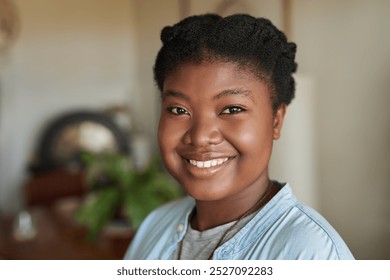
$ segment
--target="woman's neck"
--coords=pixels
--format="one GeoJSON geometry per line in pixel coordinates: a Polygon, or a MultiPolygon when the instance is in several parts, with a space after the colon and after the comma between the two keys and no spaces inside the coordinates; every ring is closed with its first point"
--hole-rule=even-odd
{"type": "Polygon", "coordinates": [[[249,211],[254,212],[263,206],[277,193],[278,189],[275,183],[268,180],[258,188],[255,192],[248,190],[247,192],[243,192],[239,195],[229,198],[222,199],[217,201],[196,201],[196,207],[190,221],[192,228],[197,230],[202,231],[221,225],[234,221],[238,219],[249,211]]]}

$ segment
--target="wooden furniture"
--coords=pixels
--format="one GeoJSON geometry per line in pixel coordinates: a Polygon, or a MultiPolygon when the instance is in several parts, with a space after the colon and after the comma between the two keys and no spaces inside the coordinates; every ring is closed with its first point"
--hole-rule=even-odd
{"type": "Polygon", "coordinates": [[[78,196],[84,196],[87,192],[87,187],[85,177],[85,172],[81,171],[74,171],[74,172],[63,169],[56,169],[47,171],[34,174],[28,179],[24,187],[26,203],[28,206],[41,205],[50,205],[56,202],[56,201],[65,197],[78,196]]]}
{"type": "Polygon", "coordinates": [[[73,217],[74,211],[77,207],[79,201],[64,200],[47,207],[40,206],[29,209],[38,233],[32,239],[19,241],[14,236],[13,226],[16,216],[0,217],[0,258],[11,259],[18,259],[31,260],[35,259],[46,260],[65,260],[70,259],[74,260],[89,259],[91,260],[100,259],[106,260],[111,259],[122,259],[127,248],[134,234],[130,229],[124,228],[108,228],[96,243],[91,243],[87,238],[87,232],[85,228],[75,223],[73,217]]]}

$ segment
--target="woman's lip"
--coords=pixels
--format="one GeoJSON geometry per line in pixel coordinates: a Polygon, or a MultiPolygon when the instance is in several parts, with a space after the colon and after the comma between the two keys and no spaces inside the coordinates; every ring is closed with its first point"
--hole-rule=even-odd
{"type": "Polygon", "coordinates": [[[187,160],[206,161],[217,159],[230,158],[234,157],[237,153],[229,152],[203,152],[184,152],[178,151],[177,153],[183,158],[187,160]]]}

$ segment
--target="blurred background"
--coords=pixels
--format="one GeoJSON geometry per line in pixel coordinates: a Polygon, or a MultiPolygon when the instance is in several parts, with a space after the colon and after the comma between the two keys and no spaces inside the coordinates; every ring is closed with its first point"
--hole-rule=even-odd
{"type": "MultiPolygon", "coordinates": [[[[68,124],[80,128],[80,123],[88,122],[79,146],[88,147],[92,152],[106,149],[130,155],[138,165],[145,165],[149,158],[159,153],[155,141],[159,110],[159,95],[153,81],[152,68],[156,54],[161,45],[159,35],[163,26],[170,25],[189,15],[210,12],[226,15],[234,13],[248,13],[254,16],[268,18],[288,35],[289,40],[297,43],[298,72],[296,76],[297,86],[296,98],[289,107],[282,137],[275,145],[271,168],[271,177],[283,181],[288,181],[300,200],[319,211],[336,229],[344,239],[357,259],[390,259],[390,105],[390,2],[385,0],[320,0],[316,1],[304,0],[103,0],[0,0],[0,216],[6,217],[0,227],[0,258],[119,258],[131,238],[131,232],[120,233],[122,241],[111,237],[92,248],[90,243],[76,246],[68,243],[71,238],[80,238],[81,233],[68,232],[66,239],[60,239],[66,246],[57,246],[56,251],[82,248],[82,253],[54,254],[47,242],[58,239],[51,225],[47,226],[44,221],[59,220],[57,216],[48,217],[42,209],[32,213],[23,211],[40,203],[30,189],[50,185],[50,191],[68,184],[77,186],[66,196],[85,194],[85,187],[79,177],[78,161],[67,157],[75,148],[68,138],[74,133],[68,124]],[[63,161],[72,161],[66,166],[67,174],[59,173],[58,168],[63,161]],[[31,242],[45,230],[49,231],[36,245],[31,242]],[[20,228],[27,225],[27,229],[20,237],[20,228]],[[39,250],[49,252],[45,255],[37,255],[39,250]],[[56,173],[47,173],[55,167],[56,173]]],[[[73,209],[72,203],[55,207],[63,209],[73,209]]]]}

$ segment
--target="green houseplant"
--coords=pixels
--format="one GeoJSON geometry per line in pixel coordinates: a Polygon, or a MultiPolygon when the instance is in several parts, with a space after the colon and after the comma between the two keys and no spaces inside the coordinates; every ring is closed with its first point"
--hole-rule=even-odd
{"type": "Polygon", "coordinates": [[[83,159],[86,165],[87,173],[86,179],[90,190],[88,196],[76,213],[76,221],[87,226],[89,239],[93,241],[97,239],[106,225],[115,218],[124,217],[132,228],[136,229],[148,213],[165,202],[180,197],[181,193],[180,189],[176,183],[162,170],[159,158],[152,159],[147,167],[141,170],[135,169],[129,157],[117,154],[100,154],[100,155],[85,153],[83,159]]]}

